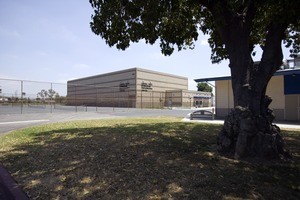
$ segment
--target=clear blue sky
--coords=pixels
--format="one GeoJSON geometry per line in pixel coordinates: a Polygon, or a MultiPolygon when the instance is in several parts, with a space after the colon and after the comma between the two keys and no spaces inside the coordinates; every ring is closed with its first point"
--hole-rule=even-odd
{"type": "MultiPolygon", "coordinates": [[[[229,75],[228,61],[224,61],[220,64],[211,64],[210,57],[210,50],[205,36],[200,36],[197,42],[194,50],[185,50],[175,53],[169,57],[163,56],[160,51],[159,44],[152,45],[147,45],[142,41],[132,45],[125,51],[120,51],[115,48],[107,46],[103,40],[92,32],[89,25],[93,11],[88,0],[0,0],[0,78],[55,82],[66,83],[68,80],[130,68],[138,67],[188,77],[190,82],[189,89],[196,89],[193,79],[198,78],[212,77],[225,75],[229,75]]],[[[285,50],[285,59],[289,53],[285,50]]],[[[259,60],[259,52],[256,59],[254,60],[259,60]]]]}

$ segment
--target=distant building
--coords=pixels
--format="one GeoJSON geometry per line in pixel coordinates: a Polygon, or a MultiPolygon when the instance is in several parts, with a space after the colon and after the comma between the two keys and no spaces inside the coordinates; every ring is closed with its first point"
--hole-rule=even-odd
{"type": "Polygon", "coordinates": [[[188,78],[139,68],[133,68],[129,69],[88,77],[68,81],[67,98],[68,105],[84,105],[106,107],[122,107],[145,108],[179,107],[202,107],[211,105],[211,93],[194,91],[188,90],[188,78]]]}
{"type": "MultiPolygon", "coordinates": [[[[282,68],[282,70],[277,71],[271,79],[268,85],[267,89],[266,94],[272,98],[273,100],[270,107],[274,112],[276,116],[276,119],[283,120],[300,120],[300,66],[299,57],[289,61],[288,65],[282,68]],[[292,63],[294,65],[289,65],[292,63]]],[[[233,95],[230,76],[225,76],[223,77],[206,78],[200,79],[195,79],[196,82],[215,81],[215,97],[216,117],[223,117],[227,116],[230,111],[234,106],[233,95]]]]}
{"type": "Polygon", "coordinates": [[[300,55],[299,55],[293,59],[284,60],[283,64],[281,68],[282,69],[300,69],[300,55]]]}

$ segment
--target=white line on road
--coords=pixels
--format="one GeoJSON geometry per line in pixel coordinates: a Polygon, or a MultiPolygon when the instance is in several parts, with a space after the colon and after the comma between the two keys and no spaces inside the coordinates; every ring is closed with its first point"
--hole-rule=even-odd
{"type": "Polygon", "coordinates": [[[20,121],[6,122],[0,122],[0,125],[15,124],[30,123],[44,122],[51,121],[49,120],[32,120],[28,121],[20,121]]]}

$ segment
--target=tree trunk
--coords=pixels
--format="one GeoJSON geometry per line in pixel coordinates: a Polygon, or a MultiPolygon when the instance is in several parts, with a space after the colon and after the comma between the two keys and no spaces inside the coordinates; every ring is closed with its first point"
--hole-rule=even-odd
{"type": "Polygon", "coordinates": [[[284,148],[284,142],[280,134],[280,130],[278,126],[272,124],[275,117],[272,111],[268,107],[272,101],[271,98],[266,96],[266,89],[269,81],[275,72],[280,67],[283,58],[281,46],[284,30],[288,27],[283,24],[270,24],[267,35],[262,58],[260,64],[254,64],[251,56],[250,33],[250,24],[251,18],[247,19],[218,10],[213,10],[216,17],[218,12],[224,12],[218,14],[223,16],[225,26],[220,26],[218,30],[228,52],[229,57],[232,81],[232,86],[234,98],[234,108],[226,119],[223,127],[218,136],[218,152],[225,154],[231,154],[237,159],[245,157],[255,157],[272,158],[289,157],[289,153],[284,148]]]}
{"type": "MultiPolygon", "coordinates": [[[[226,119],[218,137],[218,150],[220,153],[231,154],[237,159],[245,157],[279,158],[282,156],[287,157],[288,155],[287,151],[284,148],[284,142],[280,134],[280,128],[273,124],[275,117],[272,111],[268,107],[272,100],[262,92],[261,95],[265,97],[258,101],[258,98],[252,97],[249,102],[253,104],[260,104],[262,109],[260,110],[261,114],[257,116],[256,112],[252,111],[249,106],[239,106],[239,105],[234,108],[226,119]]],[[[240,95],[244,95],[241,92],[240,95]]]]}

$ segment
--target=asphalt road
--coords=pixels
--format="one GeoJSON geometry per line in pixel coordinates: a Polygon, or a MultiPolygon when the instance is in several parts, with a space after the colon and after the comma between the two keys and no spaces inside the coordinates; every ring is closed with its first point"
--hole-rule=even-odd
{"type": "MultiPolygon", "coordinates": [[[[125,108],[89,108],[78,108],[76,113],[75,109],[55,110],[51,113],[47,112],[44,110],[28,109],[27,112],[19,113],[19,107],[17,110],[9,109],[6,110],[0,109],[0,135],[8,133],[11,131],[28,127],[45,124],[59,122],[78,120],[106,119],[115,118],[142,117],[172,116],[181,117],[185,122],[190,120],[186,118],[189,114],[197,109],[147,109],[125,108]]],[[[281,123],[276,123],[280,128],[291,129],[300,129],[300,122],[294,122],[290,123],[285,122],[281,123]]],[[[222,120],[209,120],[192,120],[194,121],[210,123],[218,124],[222,124],[225,122],[222,120]]],[[[204,109],[211,110],[211,108],[201,108],[204,109]]]]}
{"type": "Polygon", "coordinates": [[[170,116],[182,117],[183,118],[185,117],[194,110],[188,109],[175,109],[171,110],[167,109],[139,109],[117,108],[107,108],[103,109],[93,110],[87,111],[83,110],[75,112],[76,111],[63,111],[50,113],[36,112],[29,112],[20,114],[5,112],[1,112],[0,117],[0,136],[11,131],[27,127],[39,125],[43,124],[59,122],[77,120],[105,119],[114,118],[140,117],[170,116]]]}

